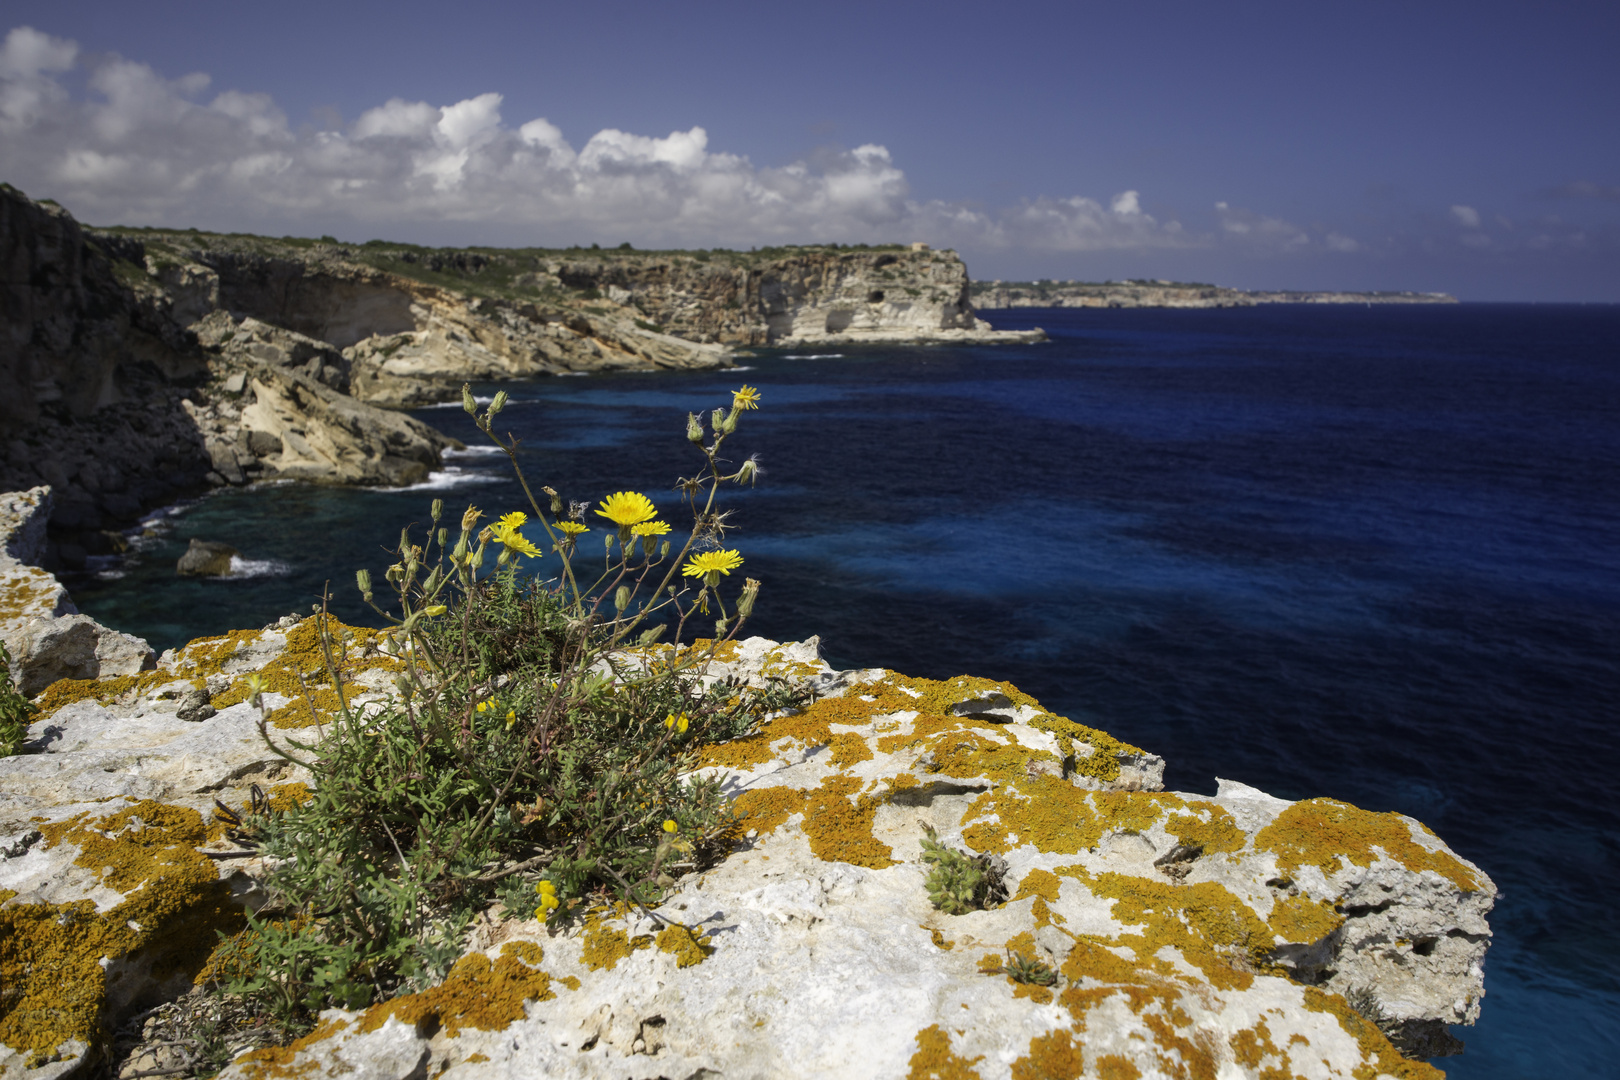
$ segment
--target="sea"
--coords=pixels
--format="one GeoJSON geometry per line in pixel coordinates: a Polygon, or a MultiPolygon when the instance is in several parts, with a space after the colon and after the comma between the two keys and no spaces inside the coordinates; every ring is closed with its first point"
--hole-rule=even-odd
{"type": "MultiPolygon", "coordinates": [[[[1620,1073],[1620,317],[1620,306],[1467,305],[1279,306],[1214,310],[1016,310],[985,313],[999,329],[1045,328],[1047,344],[761,350],[730,372],[591,375],[512,384],[498,427],[520,438],[519,462],[532,483],[593,504],[615,490],[642,490],[679,524],[678,479],[698,473],[702,458],[685,440],[686,414],[725,405],[745,382],[761,394],[726,447],[734,460],[759,455],[759,483],[721,492],[744,575],[763,582],[750,632],[786,641],[817,635],[834,667],[884,667],[937,679],[964,673],[1009,680],[1052,709],[1163,755],[1169,789],[1211,795],[1222,776],[1292,799],[1324,795],[1420,818],[1499,885],[1481,1022],[1456,1030],[1467,1052],[1434,1063],[1456,1078],[1607,1077],[1620,1073]]],[[[528,508],[506,462],[454,404],[416,414],[469,445],[423,484],[393,492],[277,483],[225,491],[152,515],[127,558],[74,585],[82,610],[161,649],[330,602],[345,619],[378,623],[358,600],[353,572],[366,567],[379,582],[405,525],[420,539],[435,498],[451,522],[471,503],[493,515],[528,508]],[[242,552],[230,577],[180,580],[173,565],[191,536],[227,542],[242,552]]]]}

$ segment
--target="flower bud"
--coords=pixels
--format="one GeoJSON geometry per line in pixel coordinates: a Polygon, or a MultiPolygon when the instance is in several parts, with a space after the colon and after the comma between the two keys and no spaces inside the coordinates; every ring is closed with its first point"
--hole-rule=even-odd
{"type": "Polygon", "coordinates": [[[435,617],[445,615],[448,609],[446,605],[440,604],[433,605],[425,609],[422,614],[427,617],[435,617]]]}
{"type": "Polygon", "coordinates": [[[686,435],[689,441],[695,444],[701,444],[704,437],[700,418],[694,413],[689,413],[686,435]]]}
{"type": "Polygon", "coordinates": [[[739,618],[748,618],[751,614],[759,591],[760,583],[757,579],[746,579],[746,580],[736,606],[736,611],[739,618]]]}
{"type": "Polygon", "coordinates": [[[498,413],[503,410],[510,399],[506,391],[502,390],[497,392],[488,408],[487,415],[488,419],[493,420],[498,413]]]}
{"type": "MultiPolygon", "coordinates": [[[[660,558],[667,557],[670,551],[671,547],[670,541],[665,540],[660,544],[659,551],[660,558]]],[[[672,594],[674,591],[673,586],[671,590],[672,594]]]]}
{"type": "Polygon", "coordinates": [[[441,527],[438,531],[437,536],[438,545],[442,549],[447,545],[448,541],[449,529],[441,527]]]}
{"type": "Polygon", "coordinates": [[[722,434],[726,419],[726,411],[722,409],[717,408],[713,410],[711,417],[711,428],[716,435],[722,434]]]}
{"type": "Polygon", "coordinates": [[[550,506],[551,512],[555,515],[560,514],[562,509],[562,501],[559,493],[555,490],[548,486],[542,487],[543,492],[550,496],[550,506]]]}
{"type": "Polygon", "coordinates": [[[463,407],[466,413],[471,416],[476,416],[477,410],[477,404],[468,384],[464,383],[462,390],[462,401],[463,407]]]}
{"type": "Polygon", "coordinates": [[[629,603],[631,598],[631,590],[629,586],[625,585],[621,585],[616,592],[614,601],[616,610],[621,612],[625,610],[629,603]]]}
{"type": "Polygon", "coordinates": [[[725,637],[729,627],[729,619],[722,617],[715,621],[715,635],[716,639],[725,637]]]}
{"type": "Polygon", "coordinates": [[[443,510],[443,500],[436,498],[430,503],[430,512],[432,520],[436,523],[440,520],[443,510]]]}
{"type": "Polygon", "coordinates": [[[356,583],[364,599],[368,602],[372,600],[373,596],[371,577],[368,570],[361,569],[356,572],[356,583]]]}
{"type": "Polygon", "coordinates": [[[468,509],[463,515],[461,521],[461,528],[464,533],[470,533],[475,526],[477,521],[483,514],[475,506],[469,505],[468,509]]]}
{"type": "Polygon", "coordinates": [[[725,417],[722,426],[723,433],[728,435],[735,432],[737,425],[737,415],[734,410],[725,417]]]}

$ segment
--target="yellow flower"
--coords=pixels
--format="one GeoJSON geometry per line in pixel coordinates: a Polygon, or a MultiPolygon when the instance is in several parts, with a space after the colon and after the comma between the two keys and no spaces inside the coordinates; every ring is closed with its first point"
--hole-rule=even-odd
{"type": "Polygon", "coordinates": [[[643,537],[664,535],[671,532],[671,526],[661,521],[655,520],[634,525],[631,531],[633,535],[643,537]]]}
{"type": "Polygon", "coordinates": [[[605,499],[595,513],[612,521],[622,527],[633,526],[653,518],[657,512],[650,499],[641,493],[631,492],[618,492],[605,499]]]}
{"type": "Polygon", "coordinates": [[[543,896],[550,895],[555,897],[555,884],[549,879],[543,879],[536,885],[536,891],[543,896]]]}
{"type": "Polygon", "coordinates": [[[476,710],[481,713],[487,711],[493,703],[491,700],[485,700],[477,703],[476,710]]]}
{"type": "Polygon", "coordinates": [[[542,553],[520,533],[521,526],[526,522],[526,515],[520,512],[512,512],[501,517],[494,529],[493,539],[502,544],[510,552],[515,552],[532,557],[537,557],[542,553]]]}
{"type": "Polygon", "coordinates": [[[745,385],[740,389],[734,392],[733,408],[746,410],[759,408],[757,403],[760,399],[759,391],[751,386],[745,385]]]}
{"type": "Polygon", "coordinates": [[[662,827],[664,832],[672,834],[678,831],[678,824],[672,819],[666,819],[662,827]]]}
{"type": "Polygon", "coordinates": [[[689,725],[689,719],[687,714],[683,712],[678,717],[672,713],[667,715],[663,725],[668,729],[674,730],[678,734],[685,734],[689,725]]]}
{"type": "Polygon", "coordinates": [[[509,711],[506,718],[506,728],[509,729],[515,725],[517,718],[515,711],[509,711]]]}
{"type": "Polygon", "coordinates": [[[728,574],[744,562],[737,550],[724,550],[722,551],[704,552],[691,557],[683,569],[683,575],[693,577],[721,574],[728,574]]]}
{"type": "Polygon", "coordinates": [[[589,531],[588,527],[579,522],[569,521],[563,521],[557,523],[555,527],[569,539],[577,539],[577,537],[589,531]]]}
{"type": "Polygon", "coordinates": [[[428,617],[434,617],[446,614],[447,610],[447,605],[432,605],[425,609],[422,614],[428,617]]]}

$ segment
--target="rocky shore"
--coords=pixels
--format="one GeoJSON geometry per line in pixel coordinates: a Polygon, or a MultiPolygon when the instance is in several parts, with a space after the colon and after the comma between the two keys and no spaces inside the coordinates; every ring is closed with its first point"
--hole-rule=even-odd
{"type": "Polygon", "coordinates": [[[1042,340],[1041,332],[1001,333],[973,315],[966,268],[956,254],[913,247],[794,247],[745,253],[423,248],[374,241],[363,245],[183,231],[83,227],[64,208],[0,184],[0,490],[51,486],[54,506],[42,560],[51,570],[82,571],[90,558],[122,551],[123,534],[144,512],[216,487],[283,478],[338,484],[395,485],[421,481],[455,441],[394,410],[457,399],[462,384],[581,372],[720,369],[734,364],[735,347],[1042,340]]]}
{"type": "MultiPolygon", "coordinates": [[[[780,676],[815,688],[813,705],[769,720],[758,734],[708,747],[700,771],[721,778],[745,831],[718,866],[678,879],[654,914],[698,930],[678,943],[635,909],[606,907],[570,930],[546,926],[527,911],[487,913],[443,983],[363,1009],[326,1011],[314,1031],[287,1047],[262,1046],[245,1028],[232,1037],[231,1080],[294,1075],[505,1077],[875,1077],[1198,1076],[1439,1077],[1419,1059],[1461,1050],[1448,1028],[1478,1018],[1495,885],[1417,821],[1324,798],[1290,802],[1226,779],[1213,797],[1162,791],[1163,758],[1047,712],[1013,686],[984,679],[923,680],[884,670],[830,670],[812,641],[784,645],[756,638],[723,647],[703,677],[755,684],[780,676]],[[992,860],[1007,901],[951,916],[929,903],[921,842],[927,833],[992,860]],[[1014,954],[1044,965],[1052,979],[1018,981],[1003,970],[1014,954]]],[[[245,808],[256,786],[272,800],[297,798],[308,775],[266,746],[248,692],[250,675],[283,687],[320,662],[316,620],[290,616],[270,626],[197,641],[134,666],[69,677],[33,691],[39,710],[20,755],[0,761],[0,1077],[22,1080],[185,1073],[185,1042],[170,1036],[197,1009],[214,945],[263,900],[264,857],[226,836],[215,807],[245,808]]],[[[48,492],[5,495],[3,605],[23,619],[61,619],[69,602],[56,579],[36,566],[48,492]]],[[[399,663],[363,628],[337,628],[350,635],[349,705],[362,710],[392,694],[399,663]]],[[[267,736],[282,748],[317,735],[323,704],[266,692],[267,736]]]]}
{"type": "Polygon", "coordinates": [[[989,309],[1029,307],[1042,308],[1198,308],[1243,307],[1270,304],[1455,304],[1458,300],[1445,293],[1375,292],[1248,291],[1203,284],[1151,281],[1092,283],[1069,281],[1005,282],[998,280],[973,283],[971,297],[976,308],[989,309]]]}

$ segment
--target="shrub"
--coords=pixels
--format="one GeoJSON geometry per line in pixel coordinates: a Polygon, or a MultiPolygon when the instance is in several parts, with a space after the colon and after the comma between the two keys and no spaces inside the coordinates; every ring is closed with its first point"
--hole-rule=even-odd
{"type": "Polygon", "coordinates": [[[1002,883],[1003,867],[990,855],[971,856],[940,843],[936,831],[930,826],[925,826],[925,836],[921,842],[924,863],[931,866],[924,883],[934,908],[949,914],[957,915],[994,906],[1006,899],[1006,891],[1002,883]]]}
{"type": "Polygon", "coordinates": [[[0,757],[10,756],[16,753],[25,739],[31,718],[37,710],[21,692],[14,681],[11,671],[12,659],[4,643],[0,643],[0,757]]]}
{"type": "Polygon", "coordinates": [[[271,748],[311,770],[313,796],[299,807],[233,816],[233,836],[276,860],[265,884],[271,902],[215,955],[214,970],[233,973],[227,988],[257,998],[294,1029],[331,1004],[351,1008],[440,981],[461,952],[468,927],[497,898],[509,915],[566,924],[596,905],[616,901],[651,912],[677,875],[709,866],[731,849],[738,826],[717,780],[691,778],[702,744],[746,735],[766,714],[805,703],[781,681],[761,690],[701,677],[717,645],[733,637],[751,614],[760,582],[726,583],[743,556],[722,546],[727,524],[717,500],[723,483],[753,482],[759,471],[753,459],[728,472],[719,453],[759,394],[746,385],[704,422],[690,414],[684,434],[704,457],[704,469],[678,486],[693,518],[678,550],[652,502],[634,491],[603,498],[587,524],[588,503],[568,503],[550,486],[544,509],[516,461],[516,440],[495,434],[504,392],[481,414],[464,388],[464,404],[480,428],[507,453],[534,514],[510,512],[487,526],[472,506],[452,526],[435,500],[425,537],[403,530],[394,562],[383,576],[393,597],[379,606],[369,572],[356,574],[362,596],[389,622],[382,648],[400,663],[396,696],[383,705],[352,706],[344,696],[357,638],[321,617],[324,666],[338,706],[320,741],[271,748]],[[541,534],[560,571],[548,581],[520,573],[521,557],[541,557],[541,534]],[[583,552],[591,525],[607,526],[600,557],[583,552]],[[680,647],[704,617],[712,620],[712,637],[680,647]]]}

